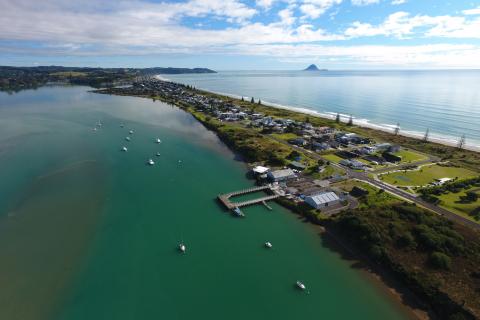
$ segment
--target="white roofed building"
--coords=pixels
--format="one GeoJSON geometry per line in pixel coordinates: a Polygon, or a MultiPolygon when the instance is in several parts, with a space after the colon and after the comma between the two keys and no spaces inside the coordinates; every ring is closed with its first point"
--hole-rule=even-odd
{"type": "Polygon", "coordinates": [[[270,171],[267,175],[270,180],[277,182],[283,181],[291,179],[296,178],[296,176],[292,169],[283,169],[282,170],[270,171]]]}
{"type": "Polygon", "coordinates": [[[319,209],[337,204],[340,202],[340,198],[333,192],[324,192],[318,194],[305,197],[305,202],[309,204],[311,206],[316,209],[319,209]]]}

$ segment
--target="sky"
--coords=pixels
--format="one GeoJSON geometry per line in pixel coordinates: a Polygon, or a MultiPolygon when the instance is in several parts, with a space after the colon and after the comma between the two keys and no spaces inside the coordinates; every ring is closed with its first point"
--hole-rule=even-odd
{"type": "Polygon", "coordinates": [[[321,68],[340,69],[480,69],[480,1],[458,0],[447,1],[437,0],[178,0],[105,0],[101,1],[87,0],[0,0],[0,65],[32,66],[47,65],[117,67],[206,67],[218,70],[291,70],[304,68],[313,62],[321,68]]]}

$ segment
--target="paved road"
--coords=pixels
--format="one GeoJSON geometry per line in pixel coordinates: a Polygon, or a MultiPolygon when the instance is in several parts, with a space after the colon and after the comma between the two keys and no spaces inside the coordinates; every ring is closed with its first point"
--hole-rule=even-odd
{"type": "MultiPolygon", "coordinates": [[[[385,190],[399,197],[410,201],[428,209],[453,221],[470,227],[477,230],[480,230],[480,225],[459,215],[433,204],[429,203],[414,195],[378,180],[371,179],[365,172],[359,172],[332,162],[313,152],[307,152],[313,159],[318,160],[329,161],[332,166],[345,170],[349,178],[355,179],[372,184],[378,188],[385,190]]],[[[300,147],[294,146],[283,140],[270,136],[269,137],[281,143],[289,146],[298,152],[305,153],[306,150],[300,147]]],[[[438,158],[432,157],[428,159],[436,159],[438,158]]],[[[424,160],[420,162],[428,161],[429,160],[424,160]]],[[[394,170],[396,169],[389,169],[394,170]]]]}

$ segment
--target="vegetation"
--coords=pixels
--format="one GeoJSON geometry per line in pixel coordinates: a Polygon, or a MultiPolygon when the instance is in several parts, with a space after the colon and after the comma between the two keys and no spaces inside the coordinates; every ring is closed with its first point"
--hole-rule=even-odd
{"type": "Polygon", "coordinates": [[[445,178],[460,179],[471,178],[478,174],[468,169],[458,167],[441,165],[432,165],[430,166],[424,166],[418,170],[397,172],[381,175],[381,179],[386,182],[392,184],[402,186],[425,186],[433,182],[437,179],[445,178]]]}
{"type": "Polygon", "coordinates": [[[328,223],[329,227],[359,249],[375,262],[391,271],[429,305],[435,312],[440,319],[471,319],[480,314],[480,280],[475,276],[480,259],[480,241],[477,234],[472,230],[457,226],[443,218],[410,204],[385,204],[381,206],[364,208],[344,212],[339,214],[328,223]]]}
{"type": "Polygon", "coordinates": [[[212,73],[216,72],[209,69],[201,68],[188,69],[186,68],[146,68],[142,69],[134,68],[94,68],[72,67],[50,66],[28,67],[16,67],[0,66],[0,91],[14,92],[26,89],[34,89],[50,83],[64,83],[90,86],[95,88],[112,86],[118,84],[129,83],[137,77],[155,74],[202,73],[212,73]]]}

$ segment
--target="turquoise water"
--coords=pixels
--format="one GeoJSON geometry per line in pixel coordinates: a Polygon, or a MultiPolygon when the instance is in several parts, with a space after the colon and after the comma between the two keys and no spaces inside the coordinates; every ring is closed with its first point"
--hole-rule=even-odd
{"type": "Polygon", "coordinates": [[[399,122],[403,132],[417,136],[423,136],[427,128],[430,129],[431,137],[454,143],[465,133],[468,146],[480,146],[480,71],[330,71],[326,72],[272,71],[223,71],[216,74],[176,75],[164,75],[169,79],[212,91],[251,97],[276,104],[311,110],[333,117],[337,112],[343,115],[345,121],[352,113],[356,123],[392,130],[399,122]]]}
{"type": "Polygon", "coordinates": [[[245,208],[246,219],[236,219],[222,209],[215,200],[217,194],[253,185],[245,176],[246,168],[213,134],[205,129],[188,114],[172,106],[140,98],[107,96],[90,93],[83,87],[51,87],[12,95],[0,94],[0,253],[0,319],[103,319],[319,319],[403,319],[407,314],[359,271],[337,253],[323,246],[318,231],[274,203],[272,212],[261,206],[245,208]],[[306,295],[293,287],[296,280],[304,280],[311,293],[306,295]],[[184,256],[175,249],[181,240],[188,246],[184,256]],[[268,251],[262,246],[265,241],[273,242],[274,248],[268,251]],[[135,131],[130,142],[124,140],[130,129],[135,131]],[[149,157],[157,161],[153,167],[144,164],[149,157]],[[91,130],[99,120],[103,125],[96,131],[91,130]],[[153,141],[157,137],[163,140],[160,146],[153,141]],[[124,144],[129,152],[119,151],[124,144]]]}

